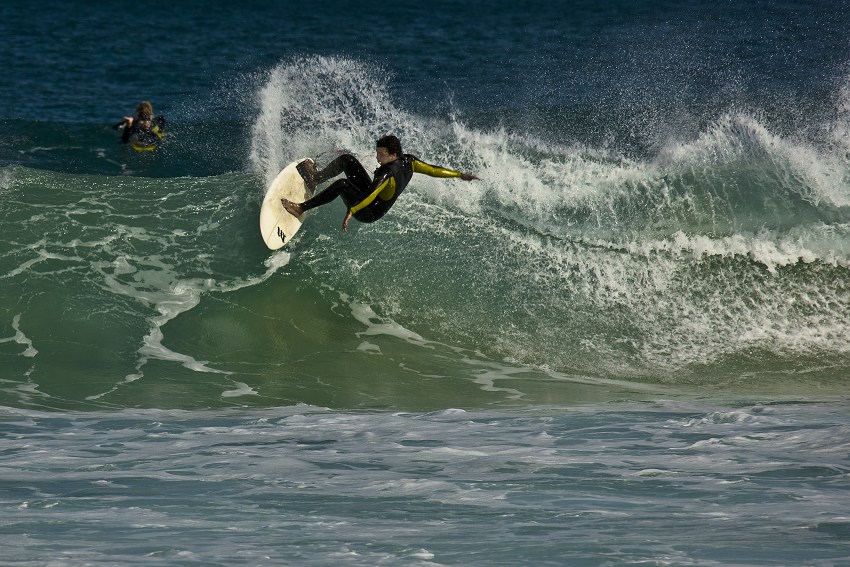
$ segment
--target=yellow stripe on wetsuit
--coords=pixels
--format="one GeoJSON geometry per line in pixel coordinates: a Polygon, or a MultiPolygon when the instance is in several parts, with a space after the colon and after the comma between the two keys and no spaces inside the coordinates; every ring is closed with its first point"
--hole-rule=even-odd
{"type": "Polygon", "coordinates": [[[160,129],[161,128],[157,125],[152,128],[152,132],[157,136],[157,141],[152,144],[148,146],[143,146],[132,140],[130,144],[134,150],[139,151],[152,151],[157,149],[159,141],[161,141],[164,136],[164,132],[160,129]]]}
{"type": "Polygon", "coordinates": [[[385,201],[390,200],[395,195],[396,189],[396,182],[394,177],[392,175],[382,183],[366,198],[350,208],[349,213],[353,215],[373,202],[378,197],[385,201]]]}
{"type": "MultiPolygon", "coordinates": [[[[366,198],[349,209],[349,213],[353,215],[373,202],[376,198],[380,198],[385,201],[392,199],[396,193],[396,182],[395,177],[391,176],[382,183],[366,198]]],[[[461,173],[457,171],[438,166],[428,164],[417,159],[412,159],[412,171],[415,173],[421,173],[432,177],[447,178],[459,177],[461,173]]]]}

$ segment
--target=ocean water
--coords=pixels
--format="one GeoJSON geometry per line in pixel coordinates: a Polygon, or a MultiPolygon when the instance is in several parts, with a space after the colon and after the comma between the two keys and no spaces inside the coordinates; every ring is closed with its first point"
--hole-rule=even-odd
{"type": "Polygon", "coordinates": [[[850,566],[850,10],[845,2],[491,2],[379,5],[245,2],[125,3],[5,2],[0,9],[0,345],[0,565],[481,565],[793,565],[850,566]],[[478,174],[475,183],[418,176],[384,220],[339,231],[345,208],[339,202],[315,210],[287,248],[270,253],[258,233],[259,206],[268,183],[291,160],[309,155],[323,165],[344,149],[374,168],[374,139],[391,132],[424,161],[478,174]],[[168,134],[157,152],[138,154],[120,144],[112,126],[145,98],[168,119],[168,134]]]}

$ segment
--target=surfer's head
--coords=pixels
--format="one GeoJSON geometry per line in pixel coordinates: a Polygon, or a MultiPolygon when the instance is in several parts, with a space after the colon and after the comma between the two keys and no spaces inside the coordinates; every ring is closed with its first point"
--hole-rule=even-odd
{"type": "Polygon", "coordinates": [[[400,141],[396,136],[388,135],[377,140],[376,145],[376,159],[381,165],[385,165],[394,161],[402,155],[402,150],[400,141]]]}
{"type": "Polygon", "coordinates": [[[148,101],[143,101],[139,103],[136,109],[136,115],[138,119],[145,120],[151,120],[153,116],[153,111],[152,104],[148,101]]]}

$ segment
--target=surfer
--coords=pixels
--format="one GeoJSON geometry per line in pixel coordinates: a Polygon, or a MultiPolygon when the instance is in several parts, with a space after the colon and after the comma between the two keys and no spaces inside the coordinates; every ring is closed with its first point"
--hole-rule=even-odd
{"type": "Polygon", "coordinates": [[[379,164],[372,179],[357,158],[347,153],[341,155],[320,171],[316,170],[314,162],[308,159],[297,165],[310,194],[318,184],[345,172],[346,178],[337,180],[320,193],[302,203],[295,203],[286,199],[281,199],[282,206],[291,214],[298,217],[308,210],[329,203],[341,196],[348,209],[342,225],[343,232],[347,231],[349,220],[353,217],[360,222],[369,223],[379,220],[392,206],[406,187],[414,173],[422,173],[433,177],[454,178],[470,181],[480,179],[475,175],[428,164],[409,154],[404,154],[399,139],[395,136],[389,135],[376,140],[376,158],[379,164]]]}
{"type": "Polygon", "coordinates": [[[155,149],[164,136],[165,118],[161,115],[154,118],[152,104],[148,101],[141,101],[137,107],[135,117],[125,116],[123,120],[113,127],[117,129],[123,129],[121,143],[129,143],[136,151],[151,151],[155,149]]]}

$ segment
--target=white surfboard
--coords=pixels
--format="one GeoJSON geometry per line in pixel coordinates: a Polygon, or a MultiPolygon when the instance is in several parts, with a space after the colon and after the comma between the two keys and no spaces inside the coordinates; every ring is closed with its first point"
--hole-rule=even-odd
{"type": "Polygon", "coordinates": [[[283,208],[280,199],[285,198],[296,203],[300,203],[308,199],[309,195],[304,182],[296,168],[297,164],[308,158],[302,158],[289,164],[281,171],[268,188],[261,207],[259,220],[261,233],[264,241],[269,249],[276,250],[288,243],[301,227],[305,214],[297,219],[283,208]]]}

